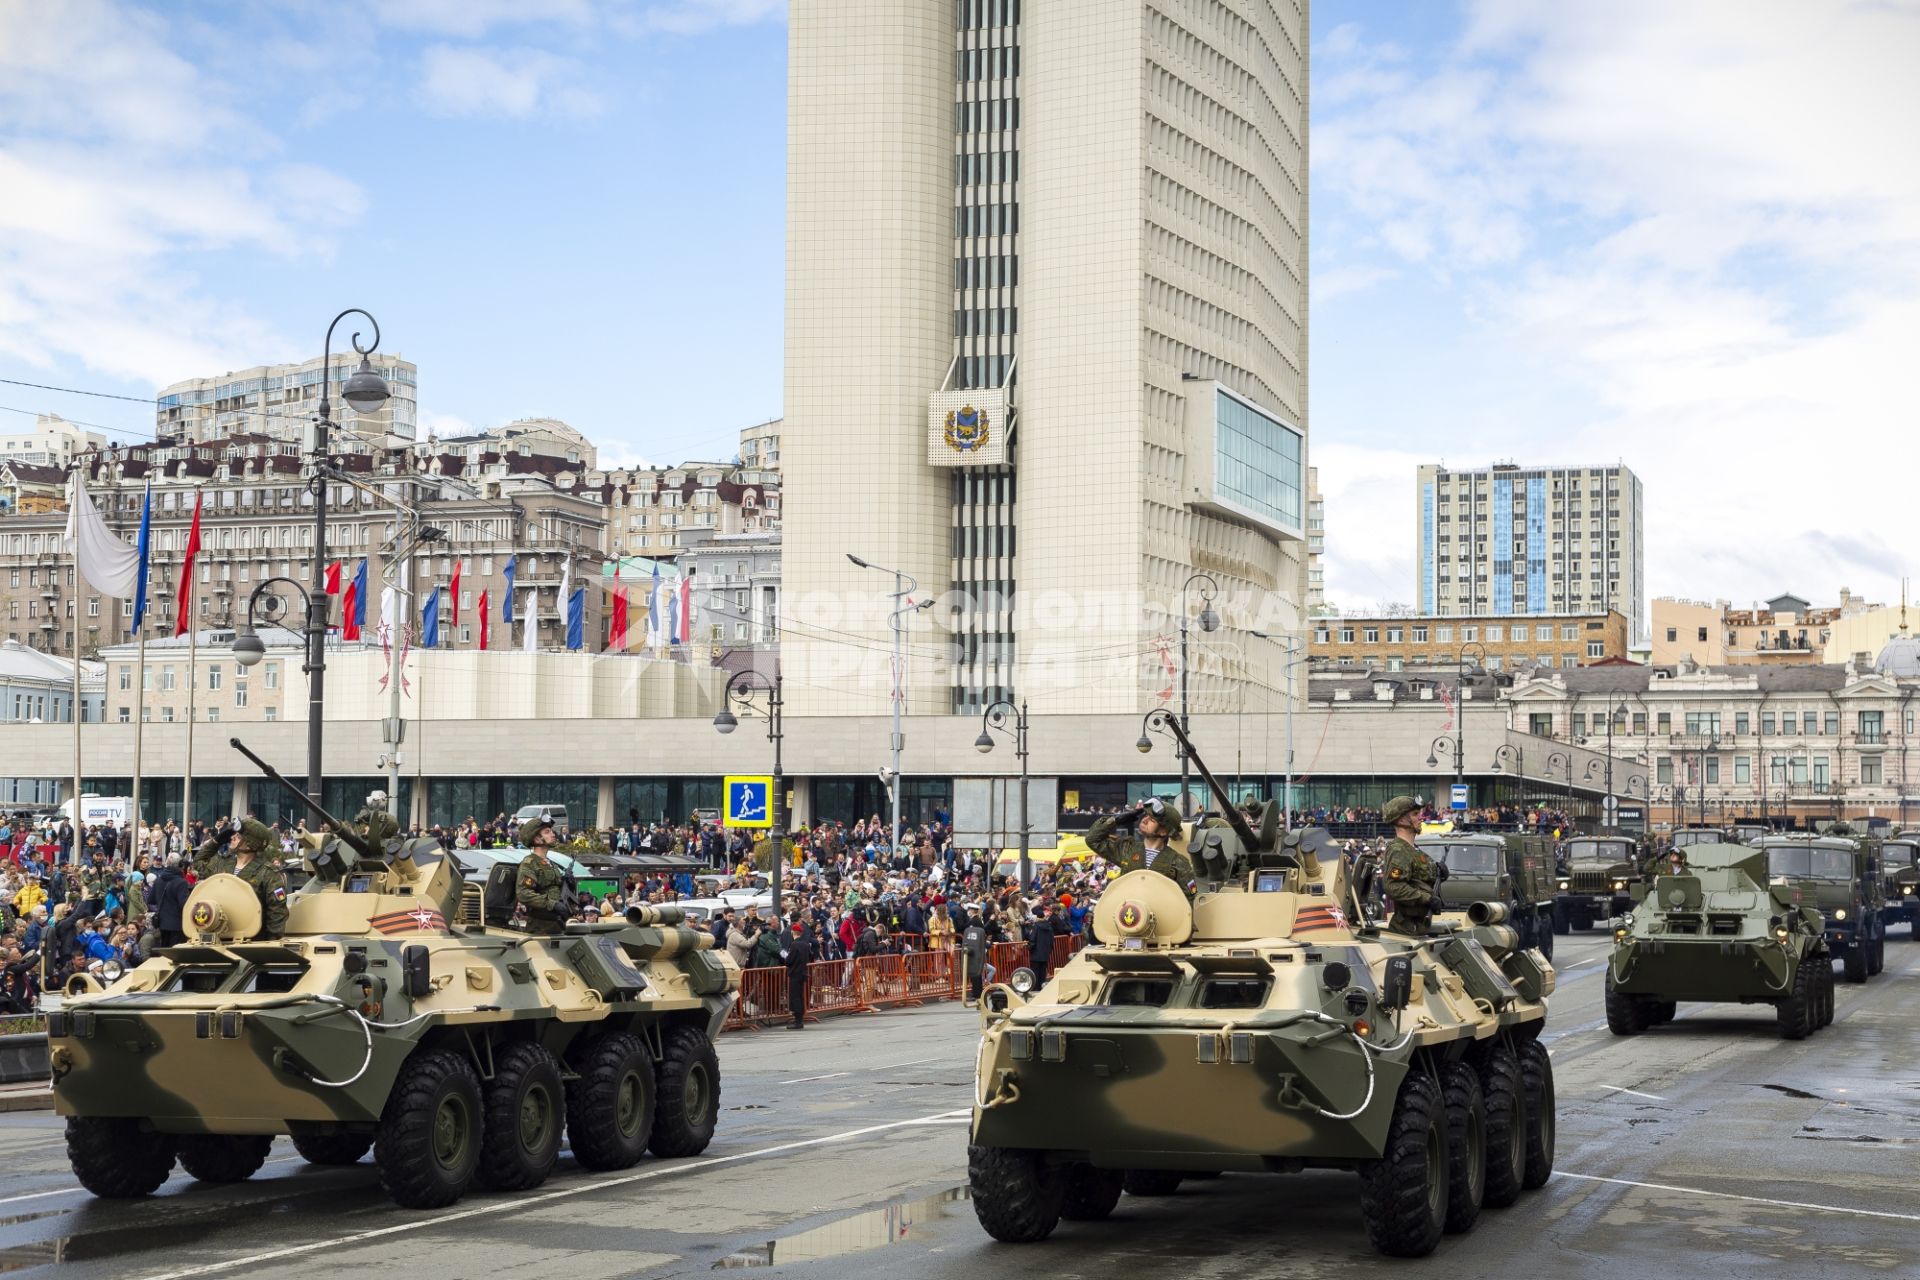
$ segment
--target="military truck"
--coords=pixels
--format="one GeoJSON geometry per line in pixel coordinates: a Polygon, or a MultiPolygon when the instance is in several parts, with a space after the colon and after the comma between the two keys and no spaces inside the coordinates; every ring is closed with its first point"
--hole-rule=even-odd
{"type": "MultiPolygon", "coordinates": [[[[270,936],[253,886],[233,874],[213,874],[195,886],[185,910],[186,941],[99,985],[81,976],[47,1020],[54,1095],[75,1176],[96,1196],[143,1197],[164,1183],[176,1161],[201,1182],[239,1182],[260,1169],[275,1134],[290,1134],[297,1152],[312,1164],[353,1165],[371,1148],[384,1189],[401,1206],[430,1209],[456,1202],[470,1186],[519,1191],[540,1185],[553,1170],[564,1134],[578,1163],[595,1171],[632,1166],[648,1149],[658,1156],[692,1156],[707,1147],[717,1119],[721,1078],[713,1044],[740,979],[730,957],[668,907],[631,907],[625,919],[537,934],[509,927],[510,908],[489,900],[482,923],[455,924],[463,878],[433,840],[371,842],[302,796],[307,808],[338,835],[306,845],[307,882],[288,897],[285,931],[270,936]]],[[[287,783],[235,739],[232,743],[284,787],[287,783]]]]}
{"type": "Polygon", "coordinates": [[[1553,919],[1556,877],[1551,842],[1544,836],[1489,832],[1458,832],[1419,836],[1415,843],[1435,862],[1448,868],[1442,896],[1443,909],[1451,913],[1454,902],[1462,913],[1474,902],[1501,902],[1508,907],[1508,924],[1515,930],[1522,948],[1539,948],[1549,961],[1553,953],[1553,919]]]}
{"type": "Polygon", "coordinates": [[[1886,926],[1904,922],[1908,927],[1910,939],[1920,938],[1920,832],[1903,831],[1882,843],[1881,856],[1884,904],[1881,912],[1883,939],[1886,926]]]}
{"type": "Polygon", "coordinates": [[[1861,984],[1884,968],[1884,940],[1881,908],[1884,904],[1883,874],[1876,842],[1854,837],[1844,824],[1826,834],[1782,834],[1763,837],[1756,847],[1766,850],[1768,874],[1772,880],[1802,883],[1812,888],[1811,904],[1824,916],[1828,948],[1841,962],[1847,981],[1861,984]]]}
{"type": "Polygon", "coordinates": [[[1719,827],[1691,826],[1672,830],[1667,845],[1672,849],[1684,849],[1697,845],[1739,843],[1731,830],[1719,827]]]}
{"type": "Polygon", "coordinates": [[[1658,875],[1640,902],[1618,924],[1605,978],[1605,1008],[1609,1028],[1615,1035],[1630,1036],[1673,1021],[1680,1002],[1767,1004],[1775,1008],[1779,1031],[1785,1038],[1799,1040],[1833,1021],[1835,986],[1825,928],[1810,884],[1769,876],[1767,850],[1731,844],[1689,846],[1684,872],[1658,875]]]}
{"type": "Polygon", "coordinates": [[[1562,844],[1566,870],[1559,876],[1551,910],[1552,932],[1565,935],[1575,929],[1586,930],[1624,913],[1646,884],[1639,847],[1632,838],[1619,834],[1571,837],[1562,844]]]}
{"type": "Polygon", "coordinates": [[[1175,723],[1171,729],[1217,799],[1221,824],[1195,827],[1196,896],[1156,870],[1130,871],[1107,886],[1094,912],[1097,943],[1076,953],[1043,987],[1026,971],[984,993],[969,1146],[971,1201],[984,1230],[1002,1242],[1043,1240],[1060,1222],[1105,1219],[1124,1195],[1169,1195],[1187,1178],[1336,1168],[1357,1172],[1362,1219],[1374,1248],[1393,1256],[1424,1256],[1448,1233],[1470,1230],[1483,1208],[1507,1206],[1551,1176],[1556,1123],[1552,1064],[1539,1039],[1556,976],[1539,951],[1522,948],[1503,902],[1474,904],[1467,924],[1437,923],[1421,934],[1397,933],[1368,914],[1370,866],[1350,867],[1325,831],[1280,832],[1278,806],[1238,812],[1175,723]]]}

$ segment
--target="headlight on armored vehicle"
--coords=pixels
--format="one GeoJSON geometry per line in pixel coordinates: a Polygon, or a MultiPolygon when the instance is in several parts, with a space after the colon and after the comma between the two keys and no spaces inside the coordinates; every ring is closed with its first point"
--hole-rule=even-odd
{"type": "Polygon", "coordinates": [[[1035,973],[1032,969],[1025,967],[1019,967],[1009,977],[1008,984],[1015,992],[1024,997],[1030,994],[1037,987],[1037,978],[1035,973]]]}
{"type": "Polygon", "coordinates": [[[117,960],[105,960],[100,962],[97,972],[98,979],[104,985],[109,985],[121,978],[124,973],[124,966],[117,960]]]}
{"type": "Polygon", "coordinates": [[[1789,932],[1785,924],[1775,927],[1774,934],[1777,940],[1783,943],[1788,939],[1789,932]]]}
{"type": "Polygon", "coordinates": [[[1614,880],[1612,884],[1613,889],[1617,891],[1623,891],[1627,886],[1626,880],[1614,880]]]}
{"type": "Polygon", "coordinates": [[[1557,881],[1558,889],[1563,891],[1570,888],[1570,880],[1562,878],[1557,881]]]}
{"type": "Polygon", "coordinates": [[[1834,918],[1838,921],[1845,921],[1848,917],[1848,911],[1844,908],[1837,908],[1834,913],[1834,918]]]}
{"type": "Polygon", "coordinates": [[[1625,941],[1630,935],[1629,930],[1623,926],[1615,929],[1613,936],[1616,942],[1625,941]]]}

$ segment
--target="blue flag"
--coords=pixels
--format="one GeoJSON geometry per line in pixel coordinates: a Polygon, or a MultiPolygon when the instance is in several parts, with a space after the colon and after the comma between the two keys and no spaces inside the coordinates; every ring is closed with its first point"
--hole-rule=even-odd
{"type": "Polygon", "coordinates": [[[517,565],[517,556],[510,556],[505,566],[504,572],[506,587],[502,599],[502,620],[510,625],[514,620],[513,602],[515,593],[514,588],[517,565]]]}
{"type": "Polygon", "coordinates": [[[355,575],[355,587],[356,591],[354,624],[357,629],[364,629],[368,588],[368,560],[363,557],[358,566],[355,575]]]}
{"type": "Polygon", "coordinates": [[[584,646],[584,611],[586,590],[583,585],[571,594],[566,607],[566,647],[570,650],[581,650],[584,646]]]}
{"type": "Polygon", "coordinates": [[[137,542],[138,571],[133,616],[133,629],[137,633],[142,623],[147,606],[148,573],[150,561],[151,533],[151,480],[149,479],[146,491],[137,542]]]}
{"type": "Polygon", "coordinates": [[[423,611],[423,646],[431,648],[438,646],[440,625],[440,590],[436,587],[429,592],[423,611]]]}
{"type": "Polygon", "coordinates": [[[648,636],[656,641],[659,635],[658,600],[661,583],[659,562],[656,558],[653,563],[652,582],[648,598],[648,636]]]}

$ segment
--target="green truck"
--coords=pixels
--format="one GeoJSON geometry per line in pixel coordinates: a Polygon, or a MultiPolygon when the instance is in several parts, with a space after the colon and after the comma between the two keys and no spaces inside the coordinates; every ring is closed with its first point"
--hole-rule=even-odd
{"type": "Polygon", "coordinates": [[[1472,902],[1499,902],[1507,907],[1507,924],[1514,929],[1523,948],[1539,948],[1548,959],[1552,959],[1556,884],[1555,863],[1551,841],[1545,836],[1482,832],[1460,832],[1419,836],[1415,844],[1433,860],[1447,868],[1447,878],[1442,886],[1441,911],[1465,911],[1472,902]]]}
{"type": "Polygon", "coordinates": [[[1770,835],[1759,840],[1756,847],[1766,852],[1768,876],[1773,883],[1801,882],[1812,888],[1812,905],[1823,915],[1829,950],[1841,961],[1847,981],[1860,984],[1881,971],[1884,961],[1884,928],[1880,912],[1884,902],[1883,874],[1877,841],[1853,836],[1844,826],[1820,835],[1803,833],[1770,835]]]}
{"type": "Polygon", "coordinates": [[[1883,939],[1886,927],[1896,923],[1908,925],[1910,939],[1920,935],[1920,831],[1902,831],[1882,844],[1880,852],[1884,901],[1881,910],[1883,939]]]}
{"type": "Polygon", "coordinates": [[[1564,935],[1575,929],[1585,930],[1622,914],[1645,887],[1640,848],[1632,838],[1617,833],[1574,837],[1563,843],[1565,871],[1559,875],[1551,907],[1551,932],[1564,935]]]}

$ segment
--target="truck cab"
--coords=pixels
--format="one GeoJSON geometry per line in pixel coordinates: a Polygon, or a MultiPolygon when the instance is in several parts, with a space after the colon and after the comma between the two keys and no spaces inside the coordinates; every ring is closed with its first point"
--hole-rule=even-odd
{"type": "Polygon", "coordinates": [[[1883,926],[1898,923],[1907,923],[1911,934],[1920,937],[1920,831],[1903,831],[1883,843],[1880,852],[1884,901],[1881,914],[1883,926]]]}
{"type": "Polygon", "coordinates": [[[1850,836],[1797,834],[1764,837],[1757,846],[1766,852],[1768,876],[1772,882],[1803,882],[1814,890],[1814,905],[1824,916],[1829,949],[1842,960],[1847,980],[1860,984],[1881,970],[1883,932],[1879,909],[1883,894],[1879,851],[1868,841],[1850,836]]]}
{"type": "Polygon", "coordinates": [[[1636,841],[1622,833],[1572,837],[1564,842],[1562,852],[1566,870],[1560,875],[1553,903],[1553,932],[1564,935],[1575,929],[1585,930],[1627,911],[1645,882],[1636,841]]]}

